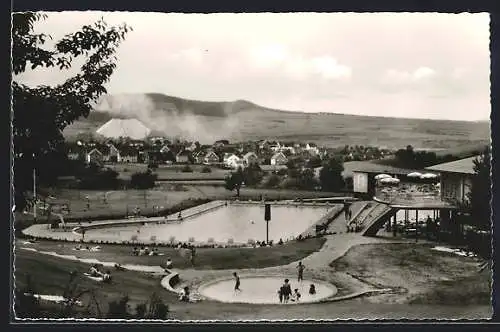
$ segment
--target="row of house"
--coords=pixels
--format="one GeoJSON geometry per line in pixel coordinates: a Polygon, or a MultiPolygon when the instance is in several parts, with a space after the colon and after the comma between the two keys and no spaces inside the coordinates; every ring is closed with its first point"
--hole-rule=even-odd
{"type": "Polygon", "coordinates": [[[69,148],[68,158],[84,160],[89,163],[101,164],[108,163],[157,163],[191,163],[212,165],[216,164],[231,168],[245,167],[254,163],[276,165],[287,165],[288,157],[301,153],[306,157],[320,156],[320,149],[314,143],[288,145],[275,141],[269,141],[249,142],[237,144],[232,144],[227,140],[219,140],[210,145],[202,145],[197,142],[173,142],[161,137],[153,137],[145,141],[136,140],[102,143],[78,141],[76,145],[69,148]]]}
{"type": "Polygon", "coordinates": [[[307,144],[299,143],[288,144],[283,143],[283,144],[278,141],[273,141],[263,140],[259,142],[259,149],[264,150],[268,149],[274,152],[287,152],[293,155],[302,152],[307,152],[313,156],[316,156],[320,154],[320,150],[318,146],[314,143],[305,143],[307,144]]]}

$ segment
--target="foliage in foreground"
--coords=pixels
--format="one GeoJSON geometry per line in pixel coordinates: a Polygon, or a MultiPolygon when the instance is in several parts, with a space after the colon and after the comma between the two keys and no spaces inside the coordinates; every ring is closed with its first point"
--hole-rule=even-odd
{"type": "Polygon", "coordinates": [[[27,281],[26,287],[15,289],[15,313],[18,318],[41,318],[45,317],[58,318],[74,318],[78,317],[85,318],[129,319],[156,319],[163,320],[168,319],[169,308],[156,293],[152,294],[147,302],[142,303],[136,306],[135,312],[130,312],[128,303],[129,297],[125,295],[116,300],[113,300],[108,303],[108,309],[106,313],[101,310],[102,305],[97,299],[96,289],[85,289],[80,286],[77,272],[70,272],[68,283],[64,286],[63,296],[66,300],[57,305],[45,308],[34,294],[37,294],[32,281],[30,275],[26,275],[27,281]]]}
{"type": "Polygon", "coordinates": [[[93,105],[106,91],[104,86],[109,80],[116,66],[116,50],[131,28],[124,24],[117,27],[109,27],[102,19],[91,25],[84,25],[80,31],[67,35],[56,43],[52,49],[48,48],[46,42],[51,36],[35,33],[34,27],[36,23],[44,20],[47,16],[39,13],[28,12],[24,13],[14,13],[12,19],[12,63],[14,75],[23,74],[27,69],[52,68],[56,70],[69,70],[75,61],[83,60],[80,72],[63,83],[53,87],[44,85],[32,87],[17,82],[15,75],[12,85],[12,98],[14,114],[13,123],[15,203],[17,211],[23,211],[29,202],[29,192],[33,185],[32,174],[34,168],[40,172],[53,165],[54,158],[64,150],[63,130],[81,116],[88,117],[93,105]]]}

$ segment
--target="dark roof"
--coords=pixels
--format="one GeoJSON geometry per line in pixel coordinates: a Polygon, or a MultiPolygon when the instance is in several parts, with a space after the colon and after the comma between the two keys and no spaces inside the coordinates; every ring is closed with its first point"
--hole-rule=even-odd
{"type": "Polygon", "coordinates": [[[188,150],[184,150],[180,152],[176,155],[179,156],[188,156],[192,153],[188,150]]]}
{"type": "Polygon", "coordinates": [[[389,165],[378,164],[372,161],[350,161],[344,163],[344,173],[356,172],[369,173],[386,173],[396,175],[405,175],[409,174],[413,172],[421,172],[421,170],[413,169],[409,169],[391,166],[389,165]]]}
{"type": "Polygon", "coordinates": [[[138,151],[135,147],[127,146],[123,146],[119,148],[120,154],[120,155],[125,156],[133,156],[138,155],[138,151]]]}
{"type": "Polygon", "coordinates": [[[476,156],[471,157],[450,162],[440,164],[432,166],[426,168],[426,170],[432,171],[443,172],[457,173],[466,174],[475,174],[473,167],[474,167],[474,160],[478,157],[476,156]]]}

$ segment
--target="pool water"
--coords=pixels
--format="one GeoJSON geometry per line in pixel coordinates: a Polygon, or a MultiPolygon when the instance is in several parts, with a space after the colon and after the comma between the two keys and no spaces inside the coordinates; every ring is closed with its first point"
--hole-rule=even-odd
{"type": "MultiPolygon", "coordinates": [[[[188,242],[208,242],[210,238],[216,243],[227,243],[231,238],[234,243],[248,243],[249,240],[260,241],[266,240],[266,223],[264,219],[264,205],[229,205],[218,208],[199,215],[187,218],[181,222],[168,224],[158,224],[154,223],[142,225],[108,227],[104,228],[88,229],[85,234],[85,239],[94,240],[117,241],[115,242],[130,241],[133,237],[140,242],[149,242],[153,236],[156,242],[170,242],[175,237],[175,241],[188,242]]],[[[269,239],[276,243],[281,239],[286,240],[297,236],[309,228],[328,212],[332,207],[322,206],[318,207],[304,206],[285,206],[277,205],[271,207],[271,220],[269,224],[269,239]]]]}
{"type": "MultiPolygon", "coordinates": [[[[285,277],[242,277],[240,286],[241,292],[234,291],[235,281],[231,279],[223,280],[203,285],[199,288],[198,292],[206,298],[222,302],[231,303],[271,304],[279,304],[278,290],[284,282],[285,277]]],[[[301,295],[299,303],[313,303],[334,296],[337,292],[337,288],[333,285],[323,282],[318,281],[306,280],[299,282],[295,280],[290,281],[292,292],[298,288],[301,295]],[[316,294],[312,295],[309,294],[309,286],[314,283],[316,290],[316,294]]],[[[298,302],[289,301],[290,304],[298,302]]]]}

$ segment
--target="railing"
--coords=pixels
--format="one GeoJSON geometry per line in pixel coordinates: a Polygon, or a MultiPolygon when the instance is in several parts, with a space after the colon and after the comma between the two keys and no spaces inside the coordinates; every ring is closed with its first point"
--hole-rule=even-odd
{"type": "Polygon", "coordinates": [[[417,204],[433,203],[442,202],[440,192],[436,190],[424,190],[420,191],[416,190],[405,190],[401,188],[391,188],[389,187],[385,188],[377,187],[375,193],[375,197],[380,201],[392,204],[410,205],[417,204]]]}

